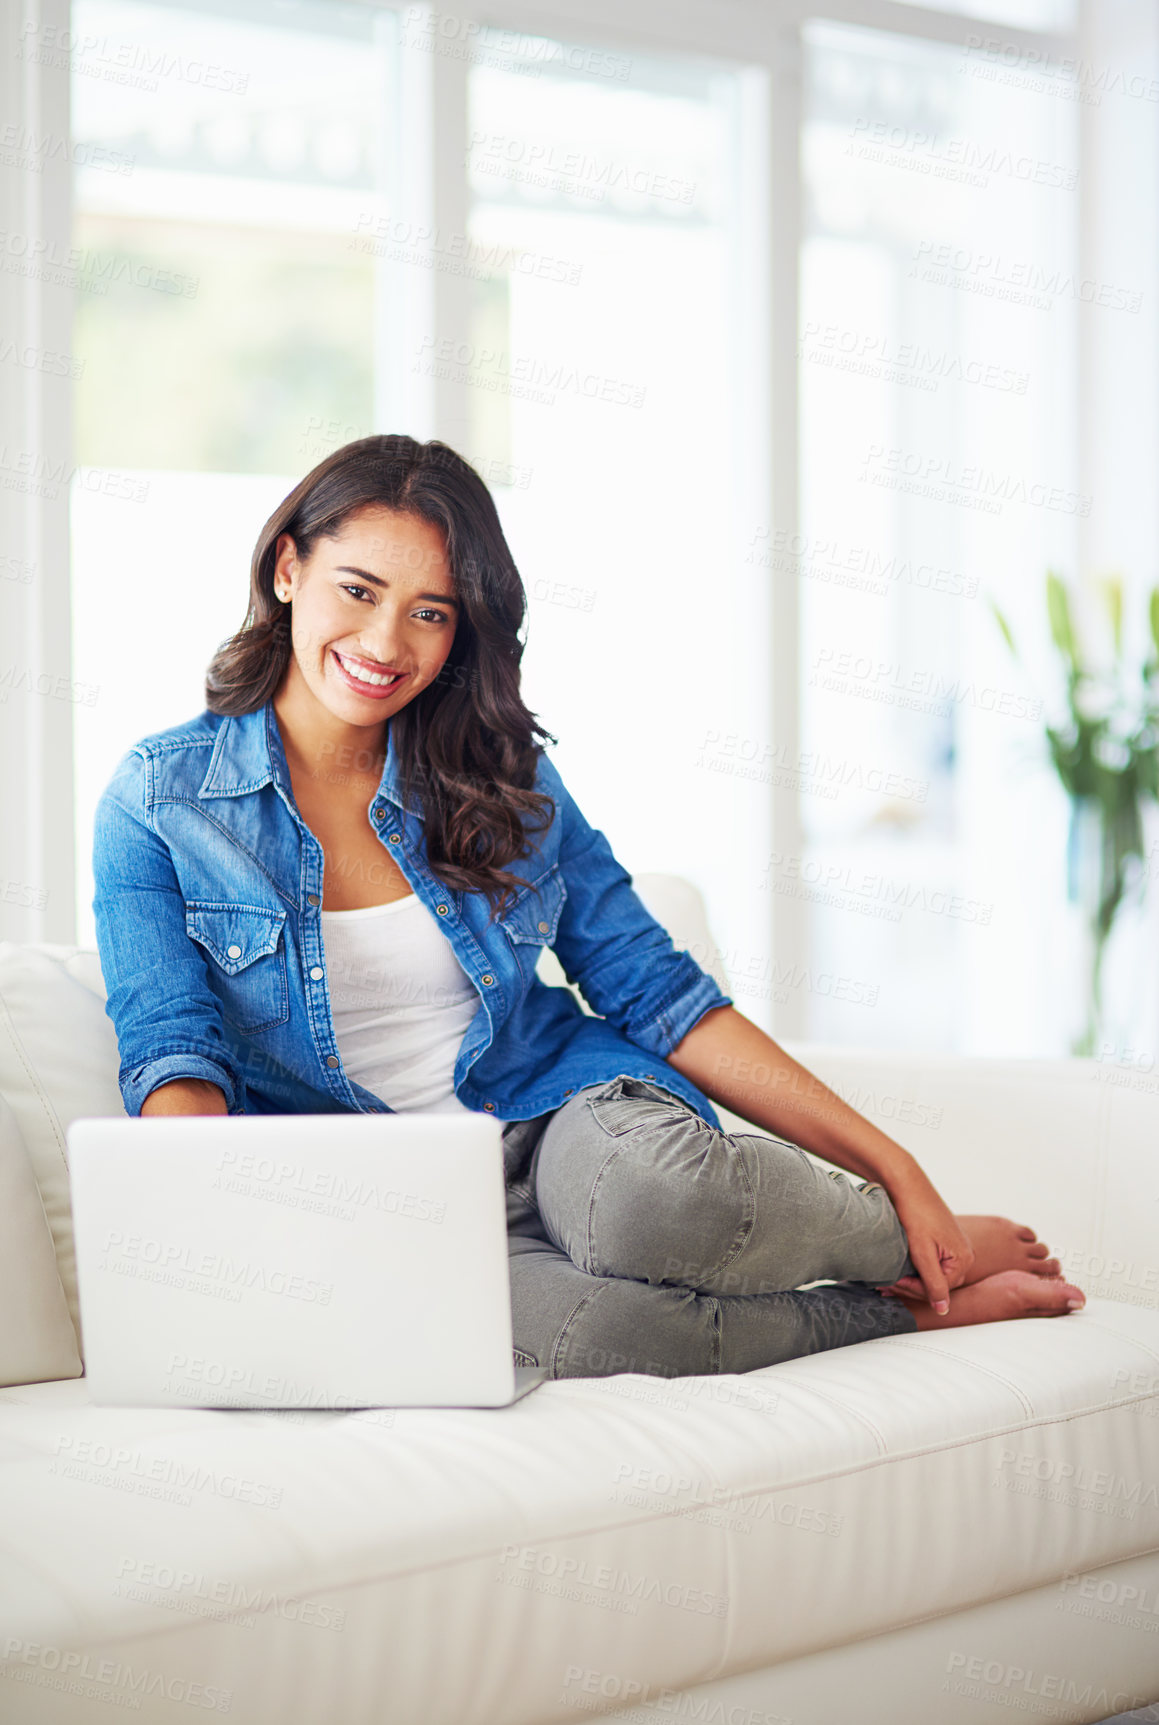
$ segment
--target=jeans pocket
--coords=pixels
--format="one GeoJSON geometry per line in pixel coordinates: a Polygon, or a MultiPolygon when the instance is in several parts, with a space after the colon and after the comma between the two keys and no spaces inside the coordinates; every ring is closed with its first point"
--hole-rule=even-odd
{"type": "Polygon", "coordinates": [[[658,1085],[626,1075],[621,1075],[594,1092],[587,1101],[596,1122],[609,1137],[619,1137],[677,1113],[695,1117],[695,1113],[682,1098],[658,1085]]]}

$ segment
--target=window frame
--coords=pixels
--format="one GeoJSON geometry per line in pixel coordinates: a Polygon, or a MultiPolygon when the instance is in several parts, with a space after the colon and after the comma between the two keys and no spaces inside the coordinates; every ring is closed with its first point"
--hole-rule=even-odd
{"type": "MultiPolygon", "coordinates": [[[[499,0],[484,9],[467,2],[453,11],[461,29],[474,24],[637,52],[697,56],[720,62],[747,78],[743,144],[749,158],[743,195],[756,221],[747,304],[765,333],[752,375],[761,379],[763,431],[753,456],[777,532],[798,531],[798,314],[801,231],[800,149],[804,26],[815,21],[835,22],[964,48],[979,30],[1001,34],[1003,43],[1060,57],[1075,56],[1080,33],[1022,29],[890,0],[675,0],[661,9],[651,0],[499,0]]],[[[75,943],[72,699],[30,695],[7,701],[0,758],[0,876],[34,889],[36,904],[0,903],[0,937],[75,943]]],[[[393,105],[407,143],[405,172],[390,189],[399,214],[446,232],[465,232],[470,212],[467,57],[395,54],[393,105]]],[[[0,491],[5,554],[37,569],[32,581],[0,580],[0,639],[21,646],[27,665],[51,686],[70,686],[69,488],[65,483],[52,496],[0,491]]],[[[20,123],[69,136],[68,66],[24,63],[15,52],[26,19],[66,31],[70,0],[20,0],[0,27],[0,105],[20,123]]],[[[375,397],[379,423],[407,423],[419,436],[463,442],[470,414],[465,382],[421,377],[406,366],[396,343],[397,363],[380,366],[375,397]]],[[[43,451],[57,463],[72,446],[71,389],[67,379],[22,369],[16,387],[0,392],[0,434],[10,448],[43,451]]],[[[470,295],[467,277],[397,265],[385,281],[377,316],[409,330],[434,328],[454,340],[469,341],[470,295]]],[[[72,205],[69,163],[62,152],[38,175],[0,167],[0,227],[36,236],[56,256],[71,245],[72,205]]],[[[0,272],[0,326],[35,348],[70,353],[71,305],[69,289],[0,272]]],[[[768,731],[791,756],[799,746],[799,603],[787,585],[780,592],[769,645],[768,731]]],[[[770,936],[779,967],[808,964],[809,923],[788,895],[770,894],[770,936]]],[[[783,853],[800,854],[803,838],[799,792],[789,781],[771,787],[773,843],[783,853]]],[[[803,1036],[806,1001],[798,989],[776,1010],[777,1035],[803,1036]]],[[[1080,333],[1079,376],[1088,376],[1080,333]]]]}

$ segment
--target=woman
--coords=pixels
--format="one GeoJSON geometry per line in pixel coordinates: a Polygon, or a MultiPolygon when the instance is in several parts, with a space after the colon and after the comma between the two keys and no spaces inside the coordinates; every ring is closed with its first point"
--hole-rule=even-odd
{"type": "Polygon", "coordinates": [[[205,713],[135,744],[120,762],[97,810],[94,852],[97,934],[129,1115],[412,1110],[483,1110],[503,1121],[516,1359],[562,1377],[637,1371],[669,1376],[747,1370],[878,1335],[1073,1310],[1084,1301],[1031,1230],[1001,1218],[953,1216],[911,1155],[828,1090],[746,1018],[644,908],[601,832],[588,825],[542,747],[547,733],[519,697],[525,594],[486,486],[445,444],[379,435],[343,447],[308,474],[268,521],[254,553],[248,618],[210,664],[205,713]],[[548,944],[597,1016],[536,977],[536,959],[548,944]],[[713,1098],[759,1129],[724,1133],[713,1098]]]}

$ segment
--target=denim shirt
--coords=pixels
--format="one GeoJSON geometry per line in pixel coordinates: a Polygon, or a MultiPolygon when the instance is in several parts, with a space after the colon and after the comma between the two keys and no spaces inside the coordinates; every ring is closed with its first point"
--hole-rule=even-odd
{"type": "MultiPolygon", "coordinates": [[[[221,1087],[230,1114],[392,1112],[381,1098],[346,1076],[335,1040],[322,932],[323,850],[297,808],[273,702],[240,717],[210,712],[140,740],[123,755],[98,804],[93,833],[94,910],[100,961],[120,1055],[119,1084],[127,1114],[138,1115],[149,1092],[174,1078],[205,1079],[221,1087]]],[[[555,799],[555,819],[511,870],[525,883],[501,920],[490,922],[486,895],[447,888],[426,862],[421,798],[402,804],[399,766],[388,727],[386,760],[366,820],[421,901],[436,917],[480,1000],[457,1051],[452,1083],[462,1104],[505,1121],[530,1118],[560,1107],[577,1089],[624,1074],[654,1080],[678,1095],[714,1127],[721,1124],[707,1096],[663,1059],[709,1009],[733,1002],[645,908],[602,832],[588,825],[546,754],[539,756],[535,786],[555,799]],[[596,1016],[585,1014],[570,990],[544,984],[534,968],[544,946],[550,946],[596,1016]]]]}

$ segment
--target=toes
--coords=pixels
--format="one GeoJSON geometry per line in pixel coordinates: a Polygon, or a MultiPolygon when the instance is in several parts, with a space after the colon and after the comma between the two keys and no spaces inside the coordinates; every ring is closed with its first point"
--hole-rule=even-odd
{"type": "Polygon", "coordinates": [[[1034,1273],[1049,1279],[1061,1275],[1061,1265],[1059,1260],[1055,1258],[1049,1258],[1036,1265],[1034,1273]]]}
{"type": "Polygon", "coordinates": [[[1031,1242],[1035,1241],[1037,1237],[1034,1230],[1027,1225],[1020,1225],[1017,1229],[1017,1235],[1020,1240],[1031,1242]]]}
{"type": "Polygon", "coordinates": [[[1032,1258],[1043,1258],[1047,1256],[1049,1249],[1045,1243],[1037,1242],[1029,1246],[1027,1255],[1032,1258]]]}

